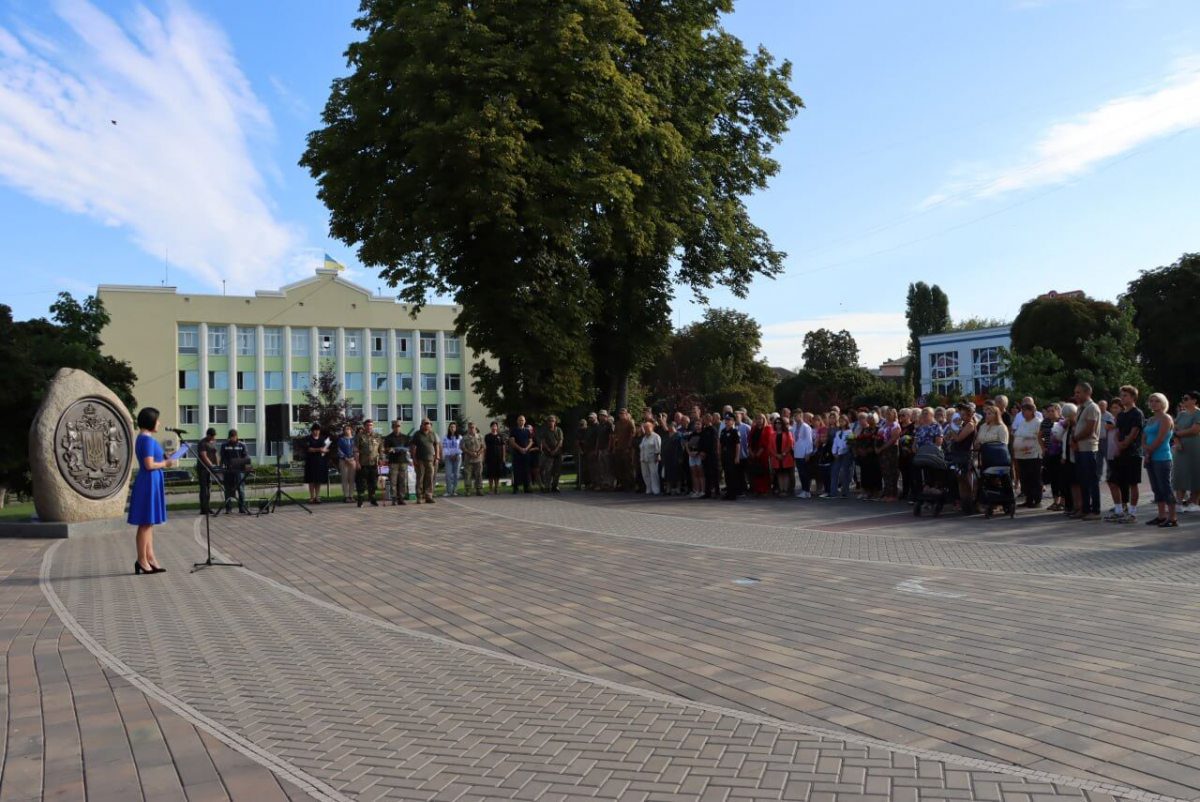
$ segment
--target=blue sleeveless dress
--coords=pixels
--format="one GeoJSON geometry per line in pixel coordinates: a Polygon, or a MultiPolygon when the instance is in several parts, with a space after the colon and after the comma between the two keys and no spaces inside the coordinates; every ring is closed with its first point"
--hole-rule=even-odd
{"type": "Polygon", "coordinates": [[[151,435],[139,434],[135,443],[135,452],[138,469],[133,485],[127,522],[132,525],[155,525],[163,523],[167,520],[164,479],[162,470],[144,470],[143,459],[148,456],[157,461],[163,461],[165,456],[160,444],[151,435]]]}

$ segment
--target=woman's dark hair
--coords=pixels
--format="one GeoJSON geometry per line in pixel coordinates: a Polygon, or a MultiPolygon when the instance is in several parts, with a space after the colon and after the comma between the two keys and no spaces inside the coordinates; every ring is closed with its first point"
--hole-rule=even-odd
{"type": "Polygon", "coordinates": [[[145,407],[140,410],[137,417],[137,425],[139,429],[150,431],[155,429],[160,416],[159,410],[152,407],[145,407]]]}

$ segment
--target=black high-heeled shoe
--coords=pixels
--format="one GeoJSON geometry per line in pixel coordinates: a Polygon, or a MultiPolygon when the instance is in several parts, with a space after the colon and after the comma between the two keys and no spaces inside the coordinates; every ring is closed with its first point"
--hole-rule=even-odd
{"type": "Polygon", "coordinates": [[[151,573],[160,573],[167,572],[165,568],[160,566],[150,565],[151,573]]]}
{"type": "Polygon", "coordinates": [[[145,568],[141,565],[140,561],[135,560],[134,569],[135,575],[146,574],[151,574],[155,572],[153,568],[145,568]]]}

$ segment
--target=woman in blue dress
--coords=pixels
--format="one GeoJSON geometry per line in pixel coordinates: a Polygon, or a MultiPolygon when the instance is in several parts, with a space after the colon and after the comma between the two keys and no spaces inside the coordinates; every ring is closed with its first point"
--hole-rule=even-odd
{"type": "Polygon", "coordinates": [[[160,444],[152,435],[158,430],[159,410],[148,407],[139,412],[137,420],[139,431],[135,445],[135,453],[139,469],[133,485],[127,522],[137,527],[137,557],[134,567],[134,574],[147,574],[165,572],[156,559],[153,548],[153,526],[167,521],[164,480],[162,469],[172,467],[176,462],[166,458],[160,444]]]}

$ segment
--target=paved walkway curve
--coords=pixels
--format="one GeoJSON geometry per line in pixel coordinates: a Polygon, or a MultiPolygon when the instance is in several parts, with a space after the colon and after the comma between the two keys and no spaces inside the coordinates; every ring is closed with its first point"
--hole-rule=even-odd
{"type": "MultiPolygon", "coordinates": [[[[111,575],[127,559],[127,540],[108,537],[65,541],[46,552],[41,585],[61,616],[103,660],[116,664],[148,693],[160,693],[235,748],[325,798],[480,799],[514,798],[705,799],[950,799],[1025,800],[1045,798],[1166,800],[1156,794],[973,759],[906,748],[691,702],[549,667],[413,631],[324,602],[245,569],[220,569],[146,577],[111,575]]],[[[158,532],[158,551],[170,565],[185,565],[195,550],[191,528],[175,523],[158,532]]]]}
{"type": "Polygon", "coordinates": [[[974,570],[986,572],[1131,581],[1142,583],[1200,587],[1200,552],[1180,553],[1148,549],[1071,547],[978,542],[963,538],[919,537],[851,531],[838,532],[778,524],[750,523],[729,520],[685,518],[661,513],[652,499],[643,509],[616,508],[599,510],[589,504],[540,498],[534,503],[527,497],[502,495],[494,497],[462,497],[449,502],[473,511],[527,523],[658,542],[838,560],[974,570]]]}

